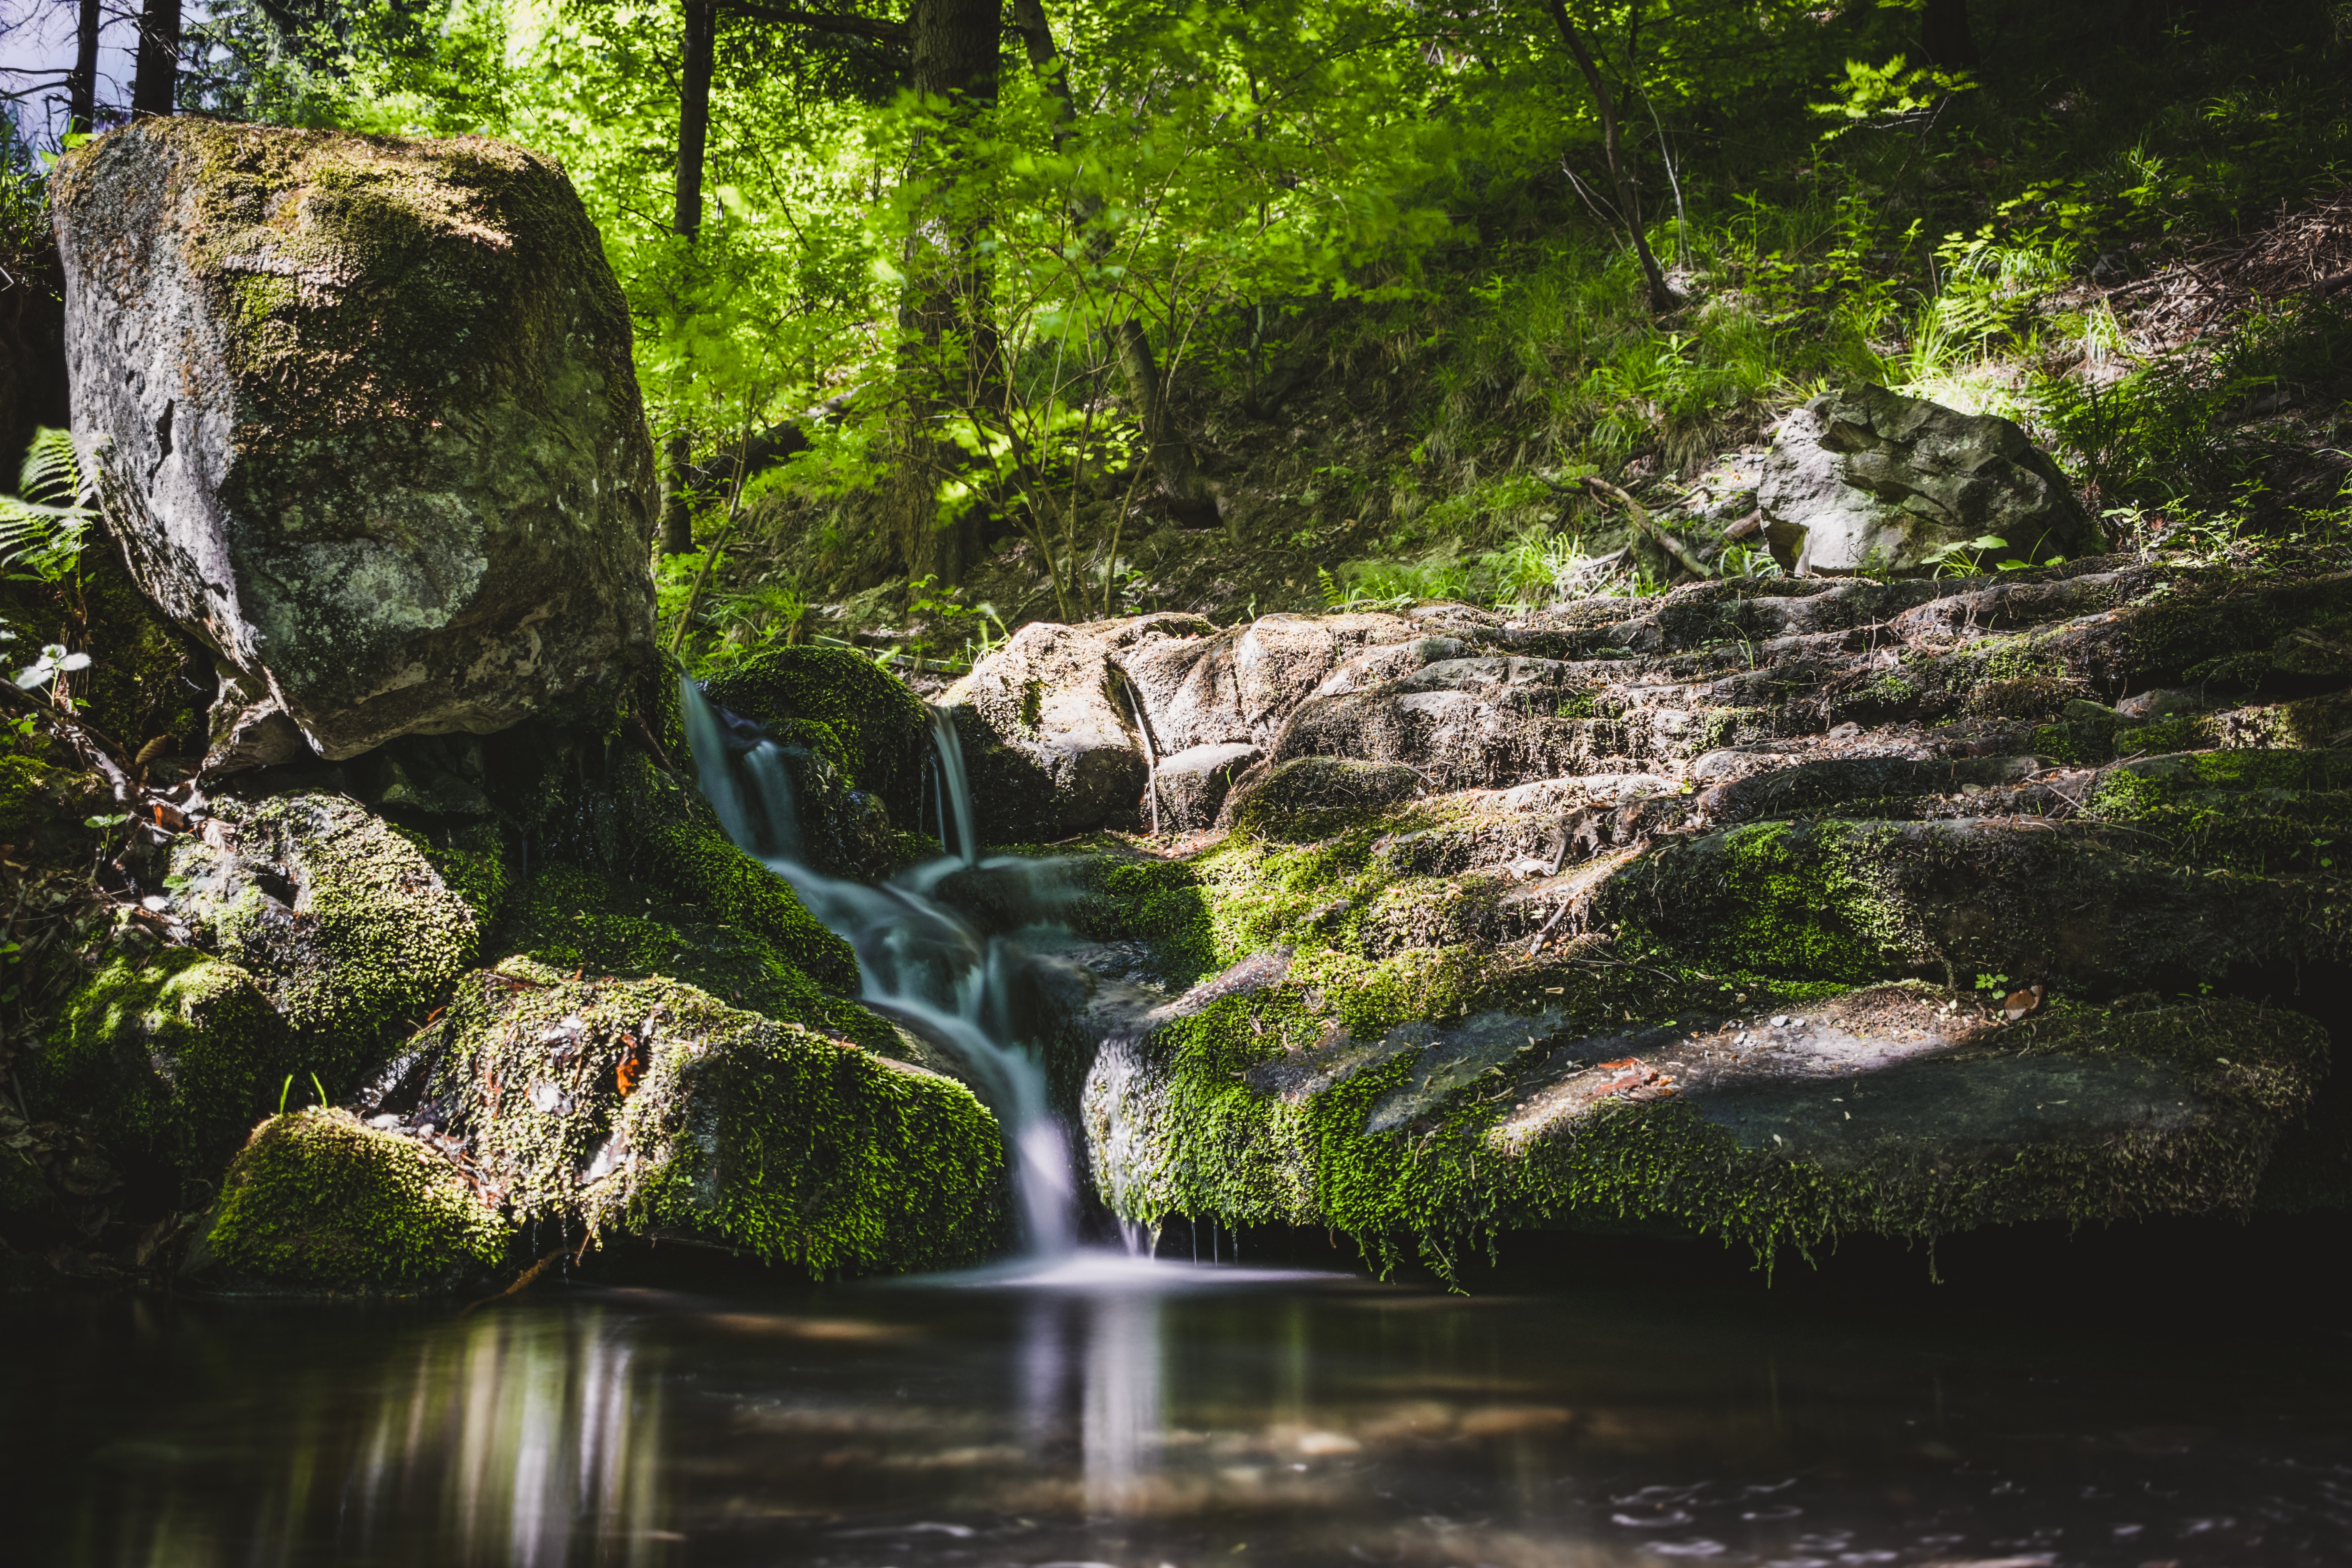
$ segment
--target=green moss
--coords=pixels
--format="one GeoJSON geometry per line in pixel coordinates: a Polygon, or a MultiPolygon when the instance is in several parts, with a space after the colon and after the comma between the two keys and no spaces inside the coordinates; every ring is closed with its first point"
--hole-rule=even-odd
{"type": "Polygon", "coordinates": [[[788,720],[824,726],[855,786],[880,796],[896,824],[913,825],[919,819],[924,763],[930,748],[930,708],[902,682],[853,650],[792,646],[770,650],[713,678],[705,687],[710,700],[781,732],[788,720]]]}
{"type": "Polygon", "coordinates": [[[2037,1144],[1990,1152],[1943,1146],[1838,1166],[1747,1146],[1681,1099],[1604,1103],[1531,1141],[1504,1139],[1496,1126],[1519,1087],[1507,1073],[1475,1079],[1433,1112],[1392,1132],[1365,1131],[1374,1105],[1410,1078],[1411,1052],[1391,1056],[1316,1092],[1290,1096],[1253,1088],[1244,1074],[1328,1037],[1329,1021],[1311,1008],[1312,989],[1287,985],[1272,994],[1226,1000],[1166,1026],[1101,1075],[1087,1107],[1103,1198],[1121,1215],[1152,1225],[1179,1215],[1213,1215],[1228,1225],[1282,1223],[1343,1229],[1384,1264],[1412,1251],[1442,1271],[1506,1231],[1600,1221],[1670,1226],[1748,1247],[1768,1260],[1780,1248],[1811,1249],[1850,1231],[1926,1238],[1984,1225],[2056,1217],[2080,1223],[2248,1205],[2276,1141],[2281,1116],[2301,1106],[2325,1057],[2325,1036],[2308,1018],[2244,1004],[2212,1003],[2131,1016],[2080,1009],[2005,1037],[2003,1048],[2022,1054],[2127,1055],[2180,1068],[2206,1106],[2187,1125],[2091,1142],[2037,1144]]]}
{"type": "Polygon", "coordinates": [[[110,814],[114,808],[110,793],[96,774],[54,766],[29,754],[0,752],[0,842],[14,846],[18,860],[67,861],[86,858],[92,834],[83,826],[89,816],[110,814]]]}
{"type": "Polygon", "coordinates": [[[888,1055],[898,1048],[894,1030],[868,1008],[823,989],[747,927],[697,918],[637,887],[614,882],[576,868],[554,867],[538,875],[518,894],[502,939],[509,947],[557,973],[633,978],[673,977],[684,980],[720,1001],[888,1055]]]}
{"type": "Polygon", "coordinates": [[[64,1003],[44,1048],[25,1062],[35,1095],[58,1111],[93,1115],[129,1151],[173,1162],[189,1174],[208,1177],[278,1096],[284,1074],[303,1068],[286,1026],[248,972],[226,961],[185,949],[166,949],[143,963],[116,955],[64,1003]]]}
{"type": "Polygon", "coordinates": [[[698,1240],[824,1274],[945,1268],[986,1254],[1001,1237],[1003,1153],[996,1121],[963,1085],[719,1003],[697,988],[668,979],[568,983],[524,959],[466,986],[442,1026],[451,1045],[436,1093],[463,1103],[459,1122],[484,1169],[496,1173],[516,1219],[571,1226],[596,1234],[698,1240]]]}
{"type": "Polygon", "coordinates": [[[215,811],[236,829],[236,849],[218,855],[190,842],[174,859],[174,874],[183,886],[202,887],[187,902],[197,932],[264,981],[277,1009],[304,1038],[311,1069],[341,1077],[367,1064],[369,1046],[389,1026],[432,1005],[475,958],[482,928],[474,906],[442,879],[419,840],[344,797],[300,792],[247,802],[217,801],[215,811]],[[289,901],[263,881],[273,875],[290,882],[294,900],[289,901]]]}
{"type": "Polygon", "coordinates": [[[823,984],[847,991],[856,984],[856,956],[849,944],[807,913],[788,884],[728,840],[708,802],[687,783],[656,768],[649,758],[634,752],[616,763],[614,791],[625,844],[622,858],[627,873],[649,883],[665,897],[722,924],[735,927],[763,942],[782,962],[823,984]]]}
{"type": "Polygon", "coordinates": [[[488,931],[503,910],[511,887],[500,832],[494,826],[479,825],[449,831],[442,847],[425,846],[425,857],[447,888],[466,904],[478,931],[488,931]]]}
{"type": "Polygon", "coordinates": [[[364,1126],[346,1111],[312,1109],[272,1118],[257,1129],[229,1166],[206,1245],[214,1259],[236,1277],[299,1288],[413,1291],[449,1287],[488,1273],[505,1251],[512,1229],[478,1198],[453,1164],[406,1137],[364,1126]]]}

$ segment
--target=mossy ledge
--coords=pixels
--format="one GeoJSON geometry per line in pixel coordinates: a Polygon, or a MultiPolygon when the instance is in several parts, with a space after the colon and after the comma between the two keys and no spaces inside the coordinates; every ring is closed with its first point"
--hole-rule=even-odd
{"type": "MultiPolygon", "coordinates": [[[[2335,552],[2286,550],[2247,567],[2148,559],[2079,563],[1984,582],[1753,581],[1698,584],[1656,600],[1575,602],[1517,620],[1442,603],[1392,616],[1271,617],[1241,633],[1170,630],[1121,654],[1153,732],[1255,749],[1211,829],[1161,841],[1111,831],[1064,846],[1094,981],[1069,993],[1056,1083],[1083,1081],[1082,1115],[1098,1196],[1122,1218],[1333,1226],[1388,1261],[1416,1251],[1441,1266],[1514,1228],[1637,1225],[1706,1236],[1770,1257],[1863,1231],[1914,1239],[2042,1218],[2079,1224],[2352,1202],[2344,1096],[2327,1093],[2329,995],[2352,972],[2352,910],[2334,847],[2352,840],[2342,639],[2352,582],[2335,552]]],[[[980,878],[941,888],[1008,921],[980,878]]]]}
{"type": "Polygon", "coordinates": [[[668,978],[576,980],[521,956],[469,978],[435,1030],[423,1118],[461,1141],[514,1221],[582,1240],[625,1236],[719,1247],[764,1263],[797,1266],[818,1277],[954,1267],[986,1256],[1001,1243],[1003,1152],[997,1121],[962,1084],[793,1025],[724,1005],[696,987],[668,978]]]}

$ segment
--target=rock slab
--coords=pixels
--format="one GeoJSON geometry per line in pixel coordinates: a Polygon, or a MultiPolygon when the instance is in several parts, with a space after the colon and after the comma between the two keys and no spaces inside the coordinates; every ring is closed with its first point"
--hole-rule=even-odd
{"type": "Polygon", "coordinates": [[[343,759],[404,733],[492,732],[606,684],[654,649],[650,547],[657,481],[632,364],[627,310],[583,205],[554,162],[485,137],[427,142],[173,120],[139,121],[66,157],[51,187],[65,276],[74,432],[138,585],[221,658],[226,700],[215,720],[217,763],[281,761],[298,732],[324,758],[343,759]]]}
{"type": "Polygon", "coordinates": [[[2091,526],[2061,470],[2009,419],[1968,414],[1866,384],[1811,400],[1784,421],[1765,465],[1758,496],[1766,534],[1783,563],[1798,574],[1891,575],[1919,572],[1936,564],[1940,551],[1990,535],[2002,541],[2000,557],[2031,560],[2081,553],[2090,542],[2091,526]]]}

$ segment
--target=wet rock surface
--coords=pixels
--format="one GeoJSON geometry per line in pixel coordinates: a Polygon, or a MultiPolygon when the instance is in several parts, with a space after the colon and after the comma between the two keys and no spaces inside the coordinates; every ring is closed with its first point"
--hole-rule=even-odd
{"type": "Polygon", "coordinates": [[[139,586],[229,667],[214,718],[215,763],[222,767],[352,756],[401,734],[496,731],[604,689],[652,653],[651,532],[656,489],[624,302],[580,201],[553,163],[483,137],[425,142],[179,120],[142,120],[66,158],[52,190],[67,284],[67,327],[77,438],[139,586]]]}

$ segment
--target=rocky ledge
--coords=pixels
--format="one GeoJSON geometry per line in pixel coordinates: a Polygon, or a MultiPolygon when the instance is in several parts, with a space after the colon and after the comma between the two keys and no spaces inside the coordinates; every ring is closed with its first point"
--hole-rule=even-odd
{"type": "Polygon", "coordinates": [[[1087,936],[1060,984],[1070,1090],[1102,1201],[1127,1220],[1328,1226],[1441,1261],[1506,1229],[1558,1225],[1674,1226],[1772,1250],[1861,1230],[1921,1238],[1987,1223],[2228,1212],[2345,1202],[2351,1122],[2323,1090],[2352,907],[2334,862],[2352,815],[2352,578],[2332,556],[2283,553],[2257,562],[2104,559],[1977,580],[1749,579],[1694,584],[1659,598],[1581,600],[1515,620],[1452,604],[1213,626],[1186,616],[1027,630],[975,673],[959,719],[997,837],[1076,832],[1087,936]],[[1101,783],[1125,775],[1141,786],[1131,805],[1101,783]]]}

